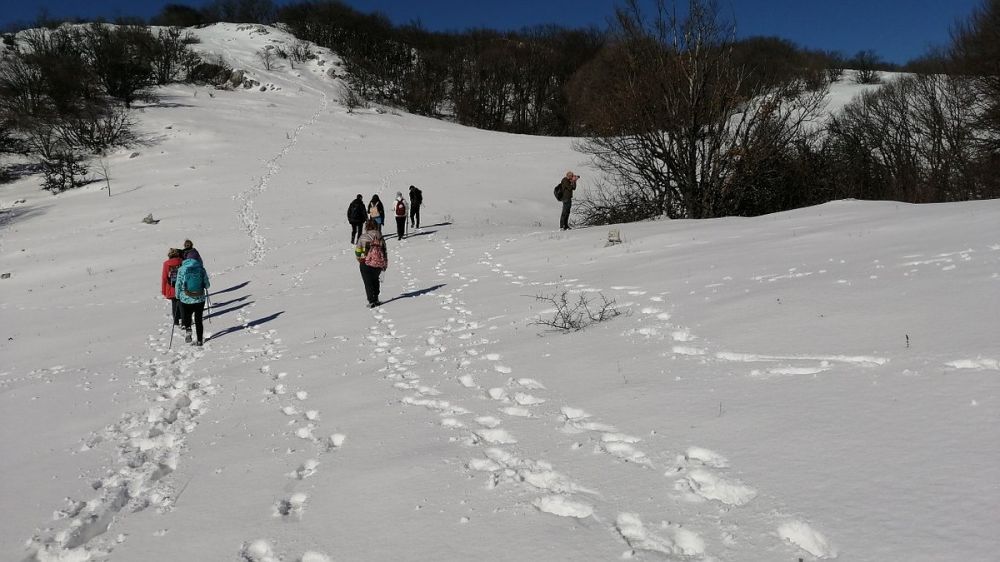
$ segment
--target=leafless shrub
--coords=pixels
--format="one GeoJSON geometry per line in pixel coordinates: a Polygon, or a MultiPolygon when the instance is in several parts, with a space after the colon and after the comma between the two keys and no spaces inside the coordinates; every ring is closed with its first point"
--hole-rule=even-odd
{"type": "Polygon", "coordinates": [[[599,299],[589,299],[584,295],[580,295],[577,301],[571,301],[568,290],[550,295],[535,295],[536,300],[548,303],[556,308],[551,318],[541,318],[531,324],[545,326],[564,332],[573,332],[582,330],[593,324],[606,321],[627,313],[620,310],[613,299],[609,299],[602,292],[599,299]]]}
{"type": "Polygon", "coordinates": [[[269,46],[259,50],[255,53],[257,57],[268,71],[272,70],[277,58],[277,54],[274,49],[269,46]]]}

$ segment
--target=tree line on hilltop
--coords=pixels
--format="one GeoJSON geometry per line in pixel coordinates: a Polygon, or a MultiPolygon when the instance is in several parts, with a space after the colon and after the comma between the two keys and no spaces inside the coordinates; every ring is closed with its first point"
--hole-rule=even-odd
{"type": "MultiPolygon", "coordinates": [[[[81,152],[95,153],[129,142],[131,103],[152,99],[154,86],[176,80],[201,81],[227,77],[227,69],[191,54],[183,28],[221,22],[271,24],[277,22],[298,38],[334,50],[345,63],[348,104],[377,103],[485,129],[527,134],[570,136],[606,179],[576,205],[584,223],[599,224],[659,217],[690,218],[764,214],[847,197],[922,202],[956,201],[1000,196],[1000,7],[1000,0],[984,0],[969,18],[954,27],[950,44],[896,69],[868,49],[851,56],[805,49],[774,36],[736,39],[733,22],[724,20],[711,0],[689,0],[682,16],[662,2],[644,11],[637,0],[624,0],[608,30],[540,26],[516,31],[476,30],[431,33],[419,24],[395,25],[384,15],[360,12],[337,0],[306,1],[278,6],[270,0],[217,0],[201,8],[171,3],[148,23],[164,27],[153,32],[138,21],[76,26],[24,32],[16,49],[9,34],[0,69],[0,150],[31,153],[45,166],[76,159],[72,166],[83,166],[81,152]],[[875,85],[887,69],[906,72],[866,92],[832,115],[823,109],[830,83],[846,80],[875,85]]],[[[58,172],[45,187],[64,190],[82,177],[58,172]]]]}

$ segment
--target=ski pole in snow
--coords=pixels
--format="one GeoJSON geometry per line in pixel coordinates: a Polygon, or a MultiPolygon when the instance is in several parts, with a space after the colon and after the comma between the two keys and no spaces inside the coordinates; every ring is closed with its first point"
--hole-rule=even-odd
{"type": "Polygon", "coordinates": [[[171,326],[170,341],[169,339],[168,349],[172,349],[172,341],[176,325],[177,324],[172,322],[171,326]]]}
{"type": "Polygon", "coordinates": [[[208,320],[211,325],[211,306],[212,308],[209,291],[206,289],[205,294],[206,292],[206,302],[208,314],[208,320]]]}

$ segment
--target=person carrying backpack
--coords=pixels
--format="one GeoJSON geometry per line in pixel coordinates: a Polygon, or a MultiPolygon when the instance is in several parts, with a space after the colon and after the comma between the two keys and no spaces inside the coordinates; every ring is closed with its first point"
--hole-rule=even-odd
{"type": "Polygon", "coordinates": [[[192,315],[197,338],[193,345],[203,346],[203,313],[207,296],[207,291],[210,286],[210,281],[201,261],[193,258],[186,258],[178,270],[175,285],[175,290],[177,297],[181,302],[183,317],[182,323],[186,333],[185,342],[192,343],[192,315]]]}
{"type": "Polygon", "coordinates": [[[374,308],[382,304],[379,300],[380,286],[380,274],[388,268],[388,258],[385,243],[377,224],[370,218],[366,223],[366,231],[359,239],[355,248],[355,254],[358,260],[360,271],[365,287],[369,308],[374,308]]]}
{"type": "Polygon", "coordinates": [[[405,231],[407,215],[407,207],[401,192],[397,192],[395,204],[395,215],[397,230],[397,240],[403,240],[405,231]]]}
{"type": "Polygon", "coordinates": [[[380,233],[384,220],[385,214],[384,207],[377,194],[373,195],[368,207],[368,218],[374,220],[380,233]]]}
{"type": "Polygon", "coordinates": [[[175,248],[170,248],[167,255],[168,259],[163,262],[161,277],[161,294],[167,299],[171,301],[171,309],[174,326],[181,326],[182,311],[181,304],[176,295],[175,284],[178,270],[182,264],[182,260],[180,256],[181,252],[175,248]]]}
{"type": "Polygon", "coordinates": [[[556,193],[560,196],[558,198],[562,203],[562,212],[560,218],[560,229],[565,230],[571,229],[568,223],[572,204],[573,191],[575,191],[577,182],[580,176],[575,175],[573,171],[568,171],[556,189],[556,193]]]}
{"type": "Polygon", "coordinates": [[[361,194],[358,194],[355,200],[352,201],[347,211],[347,218],[352,227],[351,244],[355,244],[357,239],[362,235],[364,224],[367,219],[367,211],[361,194]]]}
{"type": "Polygon", "coordinates": [[[187,259],[194,259],[200,262],[203,261],[198,250],[193,247],[193,243],[190,239],[186,239],[183,244],[183,249],[181,252],[181,258],[186,260],[187,259]]]}
{"type": "Polygon", "coordinates": [[[422,204],[422,191],[414,186],[412,184],[409,188],[410,210],[410,219],[412,228],[420,228],[420,208],[422,204]]]}

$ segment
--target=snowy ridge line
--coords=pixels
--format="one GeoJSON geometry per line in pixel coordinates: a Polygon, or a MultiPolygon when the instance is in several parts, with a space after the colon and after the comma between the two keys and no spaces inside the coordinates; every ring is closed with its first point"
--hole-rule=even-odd
{"type": "Polygon", "coordinates": [[[186,449],[187,438],[199,425],[197,420],[204,412],[209,396],[217,392],[210,378],[195,378],[192,365],[203,353],[192,348],[179,348],[171,353],[166,348],[166,329],[160,328],[158,335],[149,337],[148,345],[160,354],[171,354],[168,359],[129,359],[125,364],[136,370],[139,385],[147,389],[147,399],[154,404],[145,410],[125,413],[119,421],[86,439],[80,451],[87,451],[106,441],[116,443],[117,461],[104,476],[91,484],[99,495],[84,502],[68,498],[65,506],[55,512],[55,520],[68,520],[64,529],[44,528],[29,540],[29,561],[70,560],[83,562],[108,555],[125,537],[103,538],[115,522],[126,514],[152,508],[162,512],[172,510],[178,494],[165,478],[177,470],[181,456],[186,449]]]}

